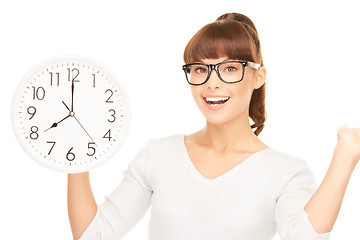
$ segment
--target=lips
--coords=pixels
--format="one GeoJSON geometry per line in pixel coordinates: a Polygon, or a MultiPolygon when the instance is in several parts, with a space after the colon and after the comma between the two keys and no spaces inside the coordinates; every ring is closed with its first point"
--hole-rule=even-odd
{"type": "Polygon", "coordinates": [[[217,105],[215,106],[222,104],[223,104],[229,100],[231,98],[227,96],[220,96],[212,97],[208,96],[210,97],[203,97],[204,101],[208,104],[213,105],[217,105]]]}
{"type": "Polygon", "coordinates": [[[204,96],[203,99],[207,108],[211,111],[217,111],[224,107],[229,100],[231,98],[228,96],[222,96],[206,95],[208,96],[204,96]]]}

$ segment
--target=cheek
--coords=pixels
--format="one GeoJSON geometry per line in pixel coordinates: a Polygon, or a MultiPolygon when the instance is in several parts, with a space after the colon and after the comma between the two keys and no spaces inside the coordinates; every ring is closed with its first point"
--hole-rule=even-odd
{"type": "Polygon", "coordinates": [[[201,92],[198,87],[197,89],[195,86],[191,86],[191,89],[192,95],[197,104],[200,102],[201,98],[201,92]]]}
{"type": "Polygon", "coordinates": [[[243,101],[247,99],[250,101],[250,100],[252,93],[252,89],[247,87],[245,88],[246,87],[239,89],[233,94],[238,98],[241,98],[243,101]]]}
{"type": "Polygon", "coordinates": [[[242,82],[232,85],[232,94],[236,97],[244,99],[244,98],[246,99],[250,96],[251,96],[253,88],[252,90],[252,88],[251,81],[244,79],[242,82]]]}
{"type": "Polygon", "coordinates": [[[245,111],[249,107],[252,95],[252,88],[246,87],[241,87],[243,88],[239,88],[233,91],[233,99],[232,111],[241,112],[245,111]]]}
{"type": "Polygon", "coordinates": [[[250,100],[254,89],[253,87],[254,83],[252,78],[250,78],[254,76],[252,74],[249,78],[249,76],[245,76],[243,81],[238,85],[236,87],[234,90],[235,95],[243,99],[243,100],[247,100],[250,104],[250,100]]]}

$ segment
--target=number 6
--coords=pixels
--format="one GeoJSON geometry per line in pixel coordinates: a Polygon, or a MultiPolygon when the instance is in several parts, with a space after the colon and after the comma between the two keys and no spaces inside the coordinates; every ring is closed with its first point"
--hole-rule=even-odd
{"type": "Polygon", "coordinates": [[[75,159],[75,154],[70,151],[74,148],[72,147],[68,152],[66,156],[67,160],[72,161],[75,159]]]}

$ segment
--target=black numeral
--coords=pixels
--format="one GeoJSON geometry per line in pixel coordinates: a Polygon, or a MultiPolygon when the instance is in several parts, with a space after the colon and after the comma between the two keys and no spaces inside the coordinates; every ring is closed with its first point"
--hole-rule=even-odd
{"type": "Polygon", "coordinates": [[[43,100],[45,96],[45,89],[42,87],[35,88],[33,85],[32,89],[33,87],[33,100],[39,99],[37,100],[43,100]]]}
{"type": "Polygon", "coordinates": [[[67,68],[68,72],[68,81],[73,81],[78,82],[81,80],[76,80],[76,79],[78,76],[80,72],[77,68],[72,68],[74,69],[67,68]]]}
{"type": "Polygon", "coordinates": [[[111,89],[107,89],[105,93],[110,92],[110,95],[106,101],[106,103],[112,103],[114,102],[109,99],[113,96],[113,91],[111,89]]]}
{"type": "Polygon", "coordinates": [[[38,132],[38,128],[37,126],[33,126],[29,129],[31,130],[30,137],[31,139],[36,140],[39,136],[37,132],[38,132]]]}
{"type": "Polygon", "coordinates": [[[93,78],[93,87],[95,87],[95,74],[92,74],[93,78]]]}
{"type": "Polygon", "coordinates": [[[93,142],[89,142],[88,145],[88,149],[91,149],[92,153],[87,153],[88,156],[93,156],[95,154],[96,150],[95,148],[90,145],[92,144],[96,144],[93,142]]]}
{"type": "Polygon", "coordinates": [[[116,120],[115,113],[116,113],[114,109],[110,109],[109,112],[112,112],[112,116],[111,114],[112,119],[108,119],[109,122],[112,123],[116,120]]]}
{"type": "Polygon", "coordinates": [[[103,137],[104,138],[106,138],[110,141],[112,137],[111,136],[111,129],[109,129],[103,137]]]}
{"type": "MultiPolygon", "coordinates": [[[[53,84],[53,73],[51,72],[49,72],[50,76],[50,86],[54,85],[53,84]]],[[[58,72],[54,73],[56,74],[56,85],[59,86],[59,73],[58,72]]]]}
{"type": "Polygon", "coordinates": [[[67,152],[66,157],[68,161],[73,161],[75,158],[75,154],[71,152],[73,149],[73,147],[67,152]]]}
{"type": "Polygon", "coordinates": [[[54,147],[56,143],[57,142],[47,141],[47,143],[51,143],[52,145],[49,152],[48,153],[49,156],[54,147]]]}
{"type": "Polygon", "coordinates": [[[31,120],[33,118],[36,112],[36,108],[32,106],[28,107],[27,111],[29,115],[30,113],[31,117],[28,119],[31,120]]]}

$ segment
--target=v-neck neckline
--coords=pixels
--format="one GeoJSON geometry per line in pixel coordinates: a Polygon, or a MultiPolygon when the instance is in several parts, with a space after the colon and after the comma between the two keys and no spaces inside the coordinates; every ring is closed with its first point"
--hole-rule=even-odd
{"type": "Polygon", "coordinates": [[[198,180],[201,183],[207,186],[213,186],[225,181],[228,178],[247,166],[254,161],[268,152],[272,149],[271,147],[267,147],[267,148],[259,151],[252,154],[237,165],[221,175],[217,177],[212,179],[204,177],[198,170],[194,165],[188,153],[185,143],[185,134],[180,134],[182,135],[179,135],[180,144],[183,155],[183,161],[185,165],[185,166],[192,176],[198,180]]]}

